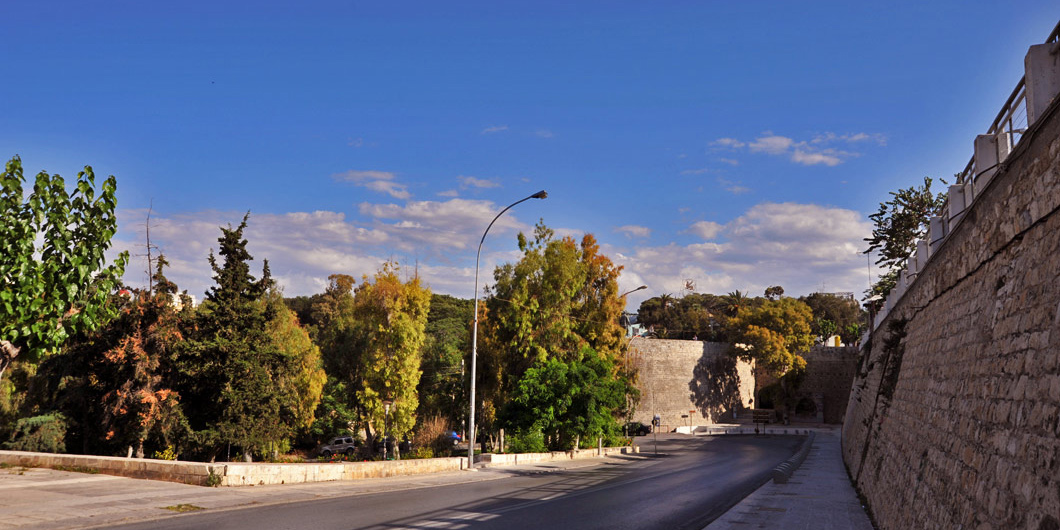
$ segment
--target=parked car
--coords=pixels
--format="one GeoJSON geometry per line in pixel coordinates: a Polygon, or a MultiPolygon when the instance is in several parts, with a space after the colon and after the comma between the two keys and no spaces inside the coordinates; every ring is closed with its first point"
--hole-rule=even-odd
{"type": "Polygon", "coordinates": [[[651,427],[642,423],[638,422],[631,422],[626,424],[625,432],[627,433],[627,436],[642,436],[651,433],[651,427]]]}
{"type": "Polygon", "coordinates": [[[340,454],[353,455],[359,443],[354,438],[347,436],[334,438],[328,443],[323,445],[318,448],[318,453],[325,458],[332,456],[334,454],[340,454]]]}

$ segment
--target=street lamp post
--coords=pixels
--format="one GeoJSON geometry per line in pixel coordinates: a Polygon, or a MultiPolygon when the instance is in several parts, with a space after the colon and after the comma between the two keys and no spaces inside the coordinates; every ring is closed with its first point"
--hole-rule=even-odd
{"type": "Polygon", "coordinates": [[[532,198],[541,199],[547,198],[547,192],[543,190],[532,195],[515,202],[503,209],[488,225],[481,238],[476,257],[474,317],[470,379],[470,397],[468,427],[468,454],[469,458],[468,465],[468,470],[474,470],[475,424],[475,406],[477,339],[477,330],[479,319],[478,305],[479,297],[479,266],[482,246],[488,232],[498,218],[513,207],[532,198]]]}
{"type": "MultiPolygon", "coordinates": [[[[634,289],[621,294],[618,298],[622,299],[629,294],[640,290],[647,289],[647,285],[642,285],[634,289]]],[[[625,369],[628,373],[630,369],[629,366],[629,354],[628,352],[629,348],[627,343],[625,350],[625,369]]],[[[628,436],[628,426],[631,416],[627,414],[626,422],[623,426],[624,436],[628,436]]],[[[631,410],[631,399],[627,392],[626,400],[627,398],[627,411],[631,410]]],[[[623,305],[623,319],[625,319],[625,315],[626,313],[623,305]]],[[[628,326],[628,319],[626,323],[628,326]]],[[[623,304],[625,304],[624,299],[623,304]]]]}

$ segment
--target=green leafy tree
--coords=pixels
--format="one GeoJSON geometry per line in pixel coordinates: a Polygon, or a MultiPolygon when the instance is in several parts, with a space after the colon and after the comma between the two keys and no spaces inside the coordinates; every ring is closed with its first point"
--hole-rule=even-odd
{"type": "Polygon", "coordinates": [[[814,316],[813,334],[822,341],[832,335],[838,333],[845,344],[852,344],[859,339],[859,324],[865,317],[864,313],[855,300],[828,293],[813,293],[798,299],[810,306],[814,316]]]}
{"type": "Polygon", "coordinates": [[[658,338],[685,340],[725,341],[728,317],[725,308],[725,298],[706,293],[691,293],[679,299],[666,295],[651,298],[642,302],[638,314],[638,322],[643,325],[653,327],[658,338]]]}
{"type": "Polygon", "coordinates": [[[425,339],[421,364],[422,374],[418,391],[420,406],[418,417],[422,419],[441,418],[450,429],[458,427],[466,414],[467,406],[467,382],[464,378],[463,358],[470,352],[470,327],[474,301],[456,298],[448,295],[432,294],[430,308],[425,329],[425,339]]]}
{"type": "Polygon", "coordinates": [[[341,274],[329,275],[329,283],[324,293],[313,296],[311,308],[308,312],[314,324],[314,341],[320,347],[327,379],[322,400],[316,414],[317,419],[312,430],[318,443],[333,436],[351,433],[361,416],[356,395],[364,387],[364,367],[359,354],[364,349],[363,338],[355,322],[353,288],[356,282],[352,276],[341,274]]]}
{"type": "Polygon", "coordinates": [[[621,430],[617,419],[625,407],[627,394],[633,391],[624,380],[614,377],[614,363],[588,347],[584,347],[575,358],[565,361],[554,357],[537,363],[524,374],[511,398],[511,402],[503,411],[503,421],[514,429],[517,438],[533,437],[538,433],[542,434],[548,448],[554,450],[571,449],[579,439],[593,445],[598,437],[615,438],[621,430]]]}
{"type": "Polygon", "coordinates": [[[95,329],[114,316],[105,302],[119,284],[129,255],[123,252],[111,265],[106,265],[105,253],[116,230],[116,179],[111,175],[97,191],[93,169],[87,165],[80,174],[72,192],[67,191],[62,177],[41,172],[37,176],[31,193],[26,197],[23,188],[24,177],[20,158],[16,156],[8,162],[0,179],[0,283],[0,376],[15,358],[23,354],[31,363],[58,351],[68,337],[80,331],[95,329]]]}
{"type": "Polygon", "coordinates": [[[293,412],[296,428],[303,432],[310,429],[315,419],[315,412],[320,402],[327,377],[323,367],[320,349],[311,339],[309,333],[300,325],[297,315],[284,304],[278,291],[273,291],[267,296],[270,318],[266,325],[266,332],[273,342],[274,346],[286,357],[294,361],[293,372],[288,372],[279,381],[283,393],[294,400],[286,405],[293,412]]]}
{"type": "Polygon", "coordinates": [[[384,401],[392,402],[389,414],[389,435],[399,438],[410,433],[416,422],[416,412],[419,404],[417,390],[420,378],[421,350],[425,340],[425,330],[431,295],[430,290],[416,277],[404,282],[399,278],[397,265],[389,262],[371,279],[366,276],[354,293],[353,306],[354,325],[358,339],[355,343],[361,346],[358,357],[363,370],[363,384],[356,392],[362,424],[366,427],[370,445],[374,438],[372,431],[382,432],[386,423],[384,401]]]}
{"type": "Polygon", "coordinates": [[[613,376],[632,381],[635,375],[629,367],[623,365],[625,348],[624,331],[619,323],[623,305],[618,295],[617,277],[622,270],[601,253],[593,235],[585,235],[579,244],[569,237],[557,240],[552,230],[538,223],[532,240],[520,233],[518,241],[523,256],[517,263],[500,265],[494,272],[495,284],[490,288],[480,326],[481,379],[477,384],[483,396],[482,416],[475,421],[487,432],[495,425],[497,414],[508,402],[527,370],[551,359],[566,363],[579,359],[582,348],[589,347],[610,363],[614,370],[613,376]]]}
{"type": "Polygon", "coordinates": [[[784,292],[784,288],[778,285],[776,286],[771,286],[765,289],[764,296],[769,300],[776,300],[783,296],[784,292]]]}
{"type": "Polygon", "coordinates": [[[877,212],[869,216],[874,225],[871,237],[864,239],[869,245],[865,253],[878,252],[878,258],[876,263],[886,269],[886,273],[871,288],[868,294],[886,296],[894,286],[901,268],[913,252],[918,240],[926,238],[930,224],[930,217],[940,215],[945,201],[945,194],[941,192],[936,194],[931,191],[932,181],[931,177],[924,177],[923,186],[914,186],[890,193],[892,199],[881,203],[877,212]]]}

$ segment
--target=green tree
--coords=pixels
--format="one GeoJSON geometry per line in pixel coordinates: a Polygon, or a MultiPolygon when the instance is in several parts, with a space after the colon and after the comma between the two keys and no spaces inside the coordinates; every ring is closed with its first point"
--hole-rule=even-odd
{"type": "Polygon", "coordinates": [[[432,294],[430,308],[425,329],[425,339],[421,364],[422,374],[418,391],[420,406],[418,418],[442,418],[450,429],[458,427],[466,414],[467,406],[467,382],[464,378],[463,358],[470,352],[470,327],[474,301],[456,298],[448,295],[432,294]]]}
{"type": "Polygon", "coordinates": [[[856,333],[857,325],[864,317],[863,312],[855,300],[828,293],[813,293],[798,299],[808,304],[814,314],[813,334],[822,341],[835,333],[839,333],[842,340],[848,344],[854,343],[859,337],[856,333]],[[823,322],[830,322],[833,326],[828,326],[823,322]],[[849,333],[856,332],[853,336],[849,333]]]}
{"type": "Polygon", "coordinates": [[[32,363],[58,350],[68,337],[80,331],[95,329],[114,316],[105,302],[119,284],[129,255],[123,252],[111,265],[106,265],[105,253],[116,230],[116,179],[112,176],[105,180],[97,194],[94,172],[90,166],[84,167],[72,192],[68,193],[62,177],[41,172],[37,176],[32,192],[27,197],[23,190],[24,177],[20,158],[16,156],[8,162],[0,179],[0,283],[0,376],[15,358],[22,354],[32,363]]]}
{"type": "Polygon", "coordinates": [[[389,435],[399,438],[409,433],[415,425],[418,403],[417,387],[420,379],[421,350],[425,340],[425,330],[431,294],[417,276],[403,283],[398,275],[399,270],[396,264],[388,262],[371,280],[366,275],[354,294],[353,305],[354,324],[357,336],[356,344],[361,346],[358,357],[363,370],[363,384],[357,391],[358,408],[371,445],[374,439],[373,430],[377,433],[384,429],[385,416],[384,401],[392,402],[389,415],[389,435]]]}
{"type": "Polygon", "coordinates": [[[498,413],[507,403],[528,369],[552,359],[565,363],[578,360],[583,348],[588,347],[612,364],[615,376],[631,382],[635,376],[630,367],[623,365],[625,348],[624,331],[619,323],[623,304],[618,295],[617,278],[621,269],[600,253],[593,235],[585,235],[579,244],[569,237],[556,240],[552,230],[539,223],[531,240],[521,233],[518,240],[523,256],[517,263],[500,265],[494,272],[495,284],[490,288],[480,326],[481,380],[477,383],[483,397],[482,414],[476,421],[486,433],[494,424],[498,413]]]}
{"type": "Polygon", "coordinates": [[[316,410],[320,402],[327,377],[323,367],[320,349],[311,339],[308,332],[301,326],[295,313],[284,304],[279,292],[274,290],[268,295],[267,302],[269,304],[271,317],[266,324],[266,332],[273,342],[274,346],[285,356],[294,360],[294,371],[279,379],[282,391],[294,400],[287,406],[293,411],[296,428],[302,431],[310,429],[314,421],[316,410]]]}
{"type": "Polygon", "coordinates": [[[528,437],[541,432],[550,450],[570,450],[579,439],[594,445],[598,437],[615,438],[621,430],[617,419],[625,407],[627,394],[633,391],[624,380],[614,377],[614,366],[612,361],[600,355],[589,347],[584,347],[575,358],[566,361],[556,358],[550,358],[535,364],[521,378],[508,406],[504,408],[502,420],[514,430],[517,437],[528,437]]]}
{"type": "Polygon", "coordinates": [[[871,288],[868,294],[886,296],[894,286],[901,268],[914,251],[918,240],[926,238],[932,216],[940,215],[945,201],[945,194],[941,192],[936,194],[931,191],[932,181],[931,177],[924,177],[923,186],[914,186],[890,193],[892,199],[881,203],[877,212],[869,216],[874,225],[871,237],[864,239],[869,245],[865,253],[878,252],[877,264],[885,268],[886,272],[871,288]]]}
{"type": "Polygon", "coordinates": [[[267,331],[273,309],[264,298],[272,284],[267,261],[263,265],[262,279],[257,280],[250,273],[249,262],[253,259],[247,250],[243,232],[247,225],[248,213],[237,228],[222,228],[218,252],[224,262],[219,263],[211,250],[209,258],[215,282],[197,313],[194,339],[186,341],[180,360],[181,384],[180,390],[186,404],[185,410],[206,456],[215,456],[226,446],[233,446],[249,458],[253,454],[264,454],[286,444],[299,422],[298,411],[299,401],[288,381],[296,380],[301,366],[301,358],[281,349],[267,331]]]}

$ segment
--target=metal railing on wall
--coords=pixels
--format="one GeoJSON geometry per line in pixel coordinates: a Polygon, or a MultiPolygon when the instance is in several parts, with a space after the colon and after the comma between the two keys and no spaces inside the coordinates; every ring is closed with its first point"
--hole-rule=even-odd
{"type": "MultiPolygon", "coordinates": [[[[976,137],[976,152],[962,171],[956,175],[956,183],[951,186],[942,206],[941,214],[931,219],[927,241],[918,241],[913,252],[909,257],[896,285],[888,295],[881,310],[876,314],[871,326],[872,331],[880,326],[891,309],[904,294],[928,261],[957,224],[963,219],[965,213],[1021,139],[1031,125],[1029,117],[1027,79],[1026,73],[1018,82],[985,134],[976,137]]],[[[1058,23],[1043,44],[1050,45],[1049,53],[1055,55],[1060,52],[1060,23],[1058,23]]]]}

